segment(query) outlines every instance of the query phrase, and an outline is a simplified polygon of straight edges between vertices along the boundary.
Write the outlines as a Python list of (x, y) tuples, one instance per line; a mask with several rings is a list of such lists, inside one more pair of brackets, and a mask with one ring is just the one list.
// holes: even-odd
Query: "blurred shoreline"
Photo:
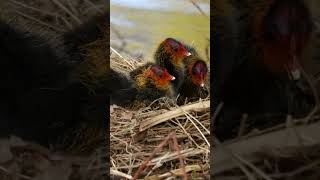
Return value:
[[(159, 42), (168, 37), (176, 38), (186, 43), (194, 45), (202, 57), (206, 59), (205, 50), (209, 43), (208, 39), (210, 38), (210, 21), (209, 17), (204, 16), (199, 11), (189, 0), (165, 0), (161, 1), (153, 0), (141, 0), (137, 1), (123, 0), (111, 0), (110, 16), (111, 22), (111, 34), (110, 38), (111, 42), (111, 46), (117, 49), (124, 46), (127, 51), (131, 52), (133, 56), (138, 57), (140, 54), (145, 61), (153, 61), (153, 53)], [(198, 1), (201, 8), (208, 16), (210, 15), (210, 1), (202, 0), (204, 1)], [(119, 34), (120, 34), (123, 39), (119, 39)]]

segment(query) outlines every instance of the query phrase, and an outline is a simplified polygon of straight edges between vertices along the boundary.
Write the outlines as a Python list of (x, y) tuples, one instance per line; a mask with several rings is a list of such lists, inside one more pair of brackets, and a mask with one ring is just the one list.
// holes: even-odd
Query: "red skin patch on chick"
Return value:
[(170, 80), (171, 81), (175, 79), (174, 76), (170, 75), (166, 69), (158, 66), (153, 66), (147, 71), (147, 75), (146, 76), (151, 78), (152, 79), (155, 86), (159, 88), (164, 89), (168, 88), (170, 84)]
[[(295, 59), (301, 62), (303, 53), (306, 48), (311, 35), (310, 15), (307, 8), (299, 1), (291, 1), (283, 2), (279, 1), (275, 3), (282, 3), (269, 9), (269, 14), (265, 16), (266, 18), (264, 23), (263, 18), (256, 16), (255, 23), (255, 31), (257, 45), (262, 51), (262, 62), (271, 72), (276, 73), (282, 73), (286, 71), (287, 66), (292, 73), (296, 68), (294, 60)], [(269, 34), (266, 37), (264, 33)], [(262, 25), (266, 22), (265, 26)]]
[(193, 62), (195, 63), (191, 63), (188, 68), (188, 72), (191, 77), (192, 83), (200, 87), (203, 85), (207, 77), (207, 67), (205, 63)]
[(174, 61), (173, 63), (177, 65), (182, 65), (183, 61), (183, 57), (184, 58), (192, 54), (186, 49), (182, 43), (178, 42), (171, 38), (169, 38), (164, 41), (163, 41), (162, 45), (164, 46), (164, 51), (172, 56), (173, 61)]

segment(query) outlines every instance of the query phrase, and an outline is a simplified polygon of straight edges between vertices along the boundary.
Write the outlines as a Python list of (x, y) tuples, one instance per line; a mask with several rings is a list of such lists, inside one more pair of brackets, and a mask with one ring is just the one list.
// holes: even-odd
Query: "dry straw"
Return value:
[[(111, 172), (114, 176), (118, 176), (133, 179), (139, 176), (159, 179), (176, 178), (180, 176), (202, 178), (208, 175), (209, 165), (209, 150), (210, 146), (209, 142), (210, 130), (210, 104), (209, 99), (202, 100), (182, 106), (177, 106), (174, 100), (164, 97), (152, 102), (149, 106), (136, 110), (132, 110), (114, 105), (110, 105), (110, 130)], [(126, 74), (137, 67), (142, 64), (140, 61), (125, 57), (111, 47), (111, 67)], [(175, 149), (174, 141), (179, 145)], [(139, 168), (146, 171), (138, 171)], [(184, 161), (182, 166), (180, 160)]]

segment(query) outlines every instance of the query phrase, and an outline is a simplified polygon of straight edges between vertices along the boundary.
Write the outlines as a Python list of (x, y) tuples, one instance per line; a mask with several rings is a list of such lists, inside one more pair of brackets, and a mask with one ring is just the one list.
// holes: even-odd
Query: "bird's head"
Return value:
[(154, 65), (150, 67), (144, 72), (146, 77), (150, 79), (152, 84), (154, 85), (159, 89), (168, 89), (170, 85), (171, 81), (175, 80), (175, 77), (169, 74), (167, 70), (167, 69), (164, 68), (158, 65)]
[[(270, 42), (270, 48), (279, 49), (274, 51), (279, 58), (274, 60), (278, 65), (286, 68), (288, 72), (292, 75), (294, 79), (298, 78), (299, 74), (298, 64), (301, 56), (311, 35), (312, 31), (312, 21), (309, 9), (307, 7), (302, 0), (276, 0), (270, 7), (263, 21), (264, 25), (262, 29), (264, 32), (264, 39)], [(272, 58), (269, 58), (271, 62)]]
[(200, 87), (204, 87), (206, 78), (207, 78), (208, 70), (206, 63), (202, 60), (199, 59), (190, 64), (188, 68), (188, 72), (191, 78), (193, 84), (194, 84)]
[(162, 55), (167, 56), (171, 59), (173, 64), (179, 66), (183, 64), (183, 62), (182, 62), (184, 58), (191, 55), (191, 54), (182, 43), (172, 38), (168, 38), (161, 42), (161, 43), (159, 46), (158, 50), (160, 50)]

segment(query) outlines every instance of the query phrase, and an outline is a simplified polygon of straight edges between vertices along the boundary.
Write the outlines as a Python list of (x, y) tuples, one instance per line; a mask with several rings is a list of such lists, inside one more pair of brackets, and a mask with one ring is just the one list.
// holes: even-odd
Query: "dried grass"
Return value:
[[(319, 88), (317, 88), (317, 82), (314, 77), (306, 73), (302, 66), (299, 67), (307, 83), (313, 94), (315, 104), (313, 108), (310, 108), (310, 112), (303, 117), (298, 119), (293, 119), (291, 115), (287, 115), (287, 117), (282, 124), (276, 123), (272, 126), (268, 128), (259, 130), (255, 129), (247, 130), (248, 134), (243, 134), (243, 130), (246, 125), (247, 114), (243, 115), (237, 137), (222, 143), (218, 139), (214, 138), (213, 150), (211, 159), (215, 165), (212, 169), (211, 174), (214, 179), (263, 179), (267, 180), (276, 179), (294, 179), (292, 180), (305, 179), (311, 180), (320, 178), (319, 169), (319, 163), (320, 155), (319, 150), (320, 140), (319, 131), (320, 127), (319, 120)], [(223, 109), (223, 102), (221, 102), (214, 113), (213, 120), (216, 120), (218, 113)]]
[[(125, 177), (129, 179), (134, 179), (133, 176), (144, 162), (146, 170), (139, 175), (150, 179), (158, 179), (177, 178), (177, 176), (187, 176), (201, 179), (208, 175), (209, 165), (209, 150), (210, 146), (209, 142), (210, 130), (210, 104), (209, 99), (202, 100), (179, 107), (175, 104), (174, 100), (163, 97), (151, 103), (148, 107), (144, 107), (137, 110), (127, 109), (114, 105), (110, 105), (110, 140), (111, 174), (120, 177)], [(143, 63), (140, 61), (124, 57), (111, 48), (111, 68), (116, 69), (126, 74)], [(170, 150), (174, 145), (169, 143), (169, 146), (163, 145), (165, 139), (174, 131), (175, 137), (180, 148), (180, 153)], [(185, 166), (185, 174), (179, 165), (179, 158), (182, 158)], [(162, 151), (153, 152), (160, 147), (164, 147)]]

